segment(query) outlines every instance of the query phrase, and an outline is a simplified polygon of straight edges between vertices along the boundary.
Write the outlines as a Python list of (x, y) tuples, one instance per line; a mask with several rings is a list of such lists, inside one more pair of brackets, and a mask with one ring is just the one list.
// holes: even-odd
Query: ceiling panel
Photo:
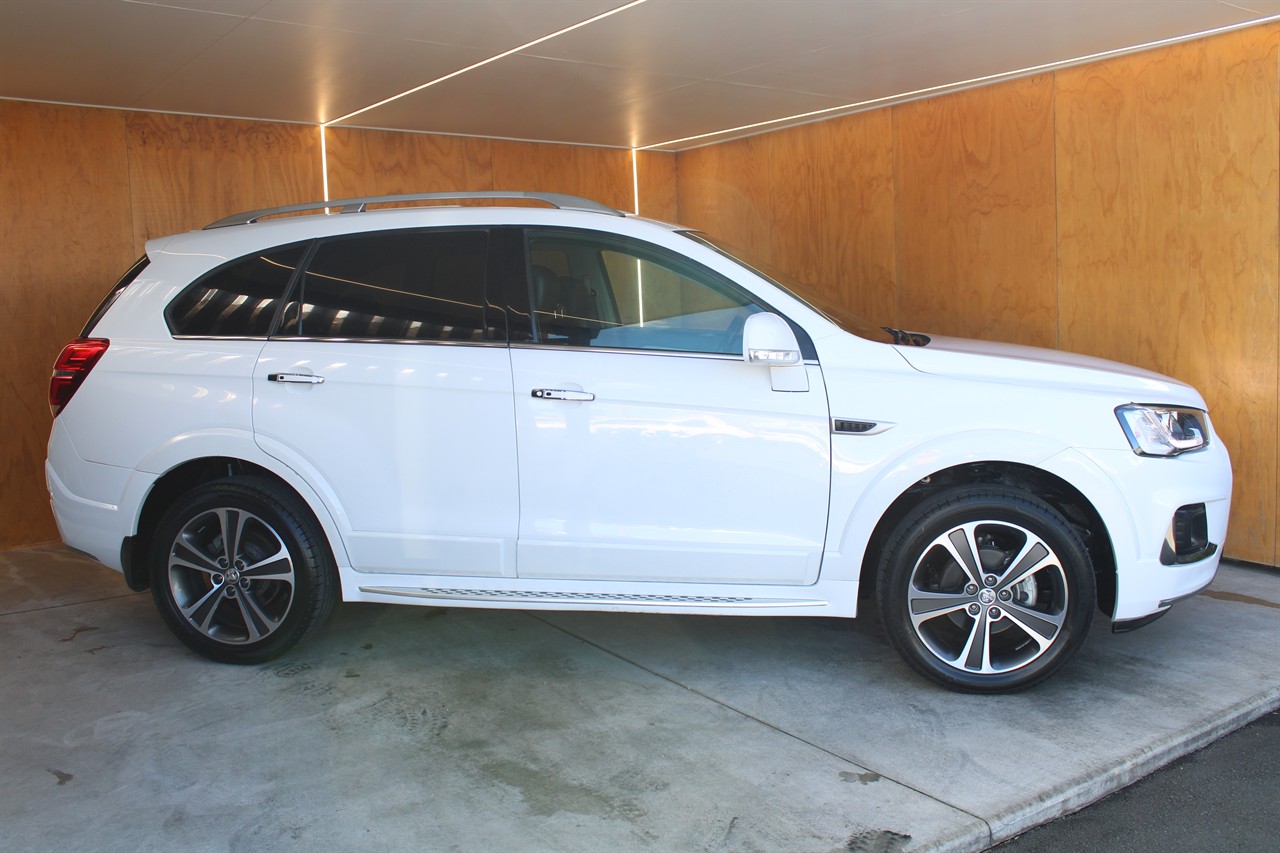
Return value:
[(490, 54), (474, 49), (253, 19), (242, 20), (236, 27), (131, 105), (136, 108), (317, 123), (327, 121), (433, 78), (484, 59)]
[(768, 121), (778, 117), (836, 108), (843, 104), (842, 100), (801, 92), (744, 86), (717, 80), (706, 80), (682, 89), (661, 93), (632, 105), (643, 132), (635, 147), (646, 147), (666, 140), (710, 133), (729, 127)]
[(182, 10), (127, 3), (51, 2), (44, 0), (3, 0), (0, 4), (0, 95), (12, 98), (54, 101), (102, 106), (127, 107), (234, 28), (240, 20), (232, 16), (200, 14)]
[[(269, 4), (272, 0), (121, 0), (132, 4), (174, 8), (194, 11), (229, 15), (242, 18), (250, 17)], [(87, 0), (77, 0), (83, 4)], [(102, 6), (102, 0), (96, 0)]]
[[(625, 0), (0, 0), (0, 97), (322, 124), (361, 109), (346, 125), (629, 147), (665, 144), (670, 151), (794, 123), (796, 114), (825, 109), (832, 116), (870, 99), (888, 103), (982, 78), (1279, 16), (1280, 0), (649, 0), (628, 8)], [(375, 109), (364, 108), (477, 64), (475, 68)], [(485, 62), (554, 33), (554, 37), (495, 61)], [(767, 128), (733, 129), (778, 120)]]
[(514, 56), (356, 116), (348, 124), (358, 126), (494, 136), (509, 138), (631, 147), (630, 139), (640, 131), (629, 118), (634, 109), (629, 102), (646, 101), (659, 93), (699, 83), (698, 79), (525, 56)]
[[(653, 73), (673, 73), (710, 79), (771, 62), (782, 56), (796, 56), (849, 44), (850, 40), (913, 24), (941, 11), (956, 8), (954, 0), (905, 2), (831, 0), (785, 3), (768, 0), (651, 0), (641, 6), (542, 44), (529, 51), (537, 55), (571, 61), (638, 69)], [(966, 5), (992, 4), (995, 0), (974, 0)]]
[(1078, 58), (1248, 21), (1257, 14), (1212, 0), (1041, 0), (1033, 4), (984, 3), (938, 15), (924, 16), (911, 24), (807, 54), (795, 54), (725, 77), (728, 81), (809, 91), (853, 102), (929, 88)]
[(492, 55), (503, 52), (625, 4), (626, 0), (455, 0), (433, 0), (410, 2), (399, 0), (270, 0), (257, 15), (261, 19), (315, 27), (474, 48)]

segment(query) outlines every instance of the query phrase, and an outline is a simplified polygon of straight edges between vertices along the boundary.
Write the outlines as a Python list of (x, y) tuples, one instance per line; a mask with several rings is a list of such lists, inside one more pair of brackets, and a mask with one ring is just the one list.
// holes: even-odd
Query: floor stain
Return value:
[(562, 812), (596, 816), (608, 819), (621, 819), (633, 825), (647, 816), (646, 810), (630, 799), (614, 797), (608, 793), (560, 777), (555, 773), (511, 761), (499, 760), (482, 764), (482, 768), (492, 779), (518, 790), (529, 813), (538, 816), (550, 816)]
[(846, 771), (842, 771), (839, 776), (843, 781), (850, 782), (856, 781), (864, 785), (870, 784), (878, 781), (883, 778), (881, 774), (871, 771), (861, 773), (857, 773)]
[[(357, 705), (348, 705), (331, 708), (326, 715), (326, 723), (332, 731), (338, 732), (353, 728), (367, 729), (370, 725), (379, 727), (383, 733), (403, 738), (415, 743), (424, 743), (442, 735), (449, 725), (451, 710), (433, 694), (423, 691), (406, 690), (397, 692), (389, 691), (372, 701), (364, 699)], [(345, 677), (360, 677), (353, 669)]]
[(868, 830), (853, 834), (848, 840), (844, 849), (853, 853), (896, 853), (905, 849), (911, 838), (910, 834), (904, 834), (888, 830)]
[(104, 645), (90, 648), (85, 650), (88, 654), (96, 654), (96, 652), (112, 648), (111, 646)]
[(48, 772), (54, 775), (57, 780), (56, 785), (61, 787), (65, 785), (74, 778), (73, 774), (68, 773), (52, 768), (46, 768)]
[(302, 674), (311, 669), (310, 665), (304, 662), (286, 662), (275, 669), (275, 676), (283, 678), (292, 678)]
[(1280, 603), (1275, 602), (1252, 596), (1241, 594), (1222, 591), (1207, 590), (1200, 593), (1203, 596), (1219, 600), (1258, 605), (1276, 609), (1280, 609)]
[(730, 821), (721, 841), (722, 845), (728, 845), (737, 826), (739, 818), (735, 815)]
[(75, 640), (80, 634), (99, 630), (99, 628), (95, 626), (83, 626), (75, 628), (69, 636), (68, 636), (57, 641), (60, 643), (66, 643)]

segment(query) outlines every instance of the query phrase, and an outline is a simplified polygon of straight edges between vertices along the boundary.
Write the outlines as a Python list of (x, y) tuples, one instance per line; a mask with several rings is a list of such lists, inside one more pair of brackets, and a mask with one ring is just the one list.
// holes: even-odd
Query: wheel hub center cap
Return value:
[(237, 569), (231, 568), (225, 574), (225, 582), (228, 584), (234, 584), (238, 582), (240, 578), (240, 573)]
[(978, 596), (980, 602), (985, 605), (990, 605), (995, 603), (997, 597), (995, 591), (991, 589), (982, 589)]

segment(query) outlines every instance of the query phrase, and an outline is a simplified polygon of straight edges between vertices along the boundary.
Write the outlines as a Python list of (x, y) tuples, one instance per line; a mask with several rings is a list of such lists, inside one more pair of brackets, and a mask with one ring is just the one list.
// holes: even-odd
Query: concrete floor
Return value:
[(280, 661), (250, 668), (212, 664), (188, 652), (163, 628), (147, 594), (130, 594), (119, 576), (52, 545), (0, 552), (0, 850), (268, 850), (823, 851), (978, 850), (1100, 797), (1280, 705), (1280, 573), (1225, 564), (1212, 588), (1136, 634), (1111, 635), (1101, 619), (1078, 657), (1050, 682), (1027, 693), (1001, 697), (960, 696), (929, 685), (897, 660), (871, 614), (857, 620), (556, 614), (343, 604), (323, 631)]

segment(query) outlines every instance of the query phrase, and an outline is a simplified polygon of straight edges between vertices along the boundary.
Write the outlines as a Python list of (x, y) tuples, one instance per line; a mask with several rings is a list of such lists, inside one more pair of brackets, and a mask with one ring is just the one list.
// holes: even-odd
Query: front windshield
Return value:
[(723, 256), (771, 282), (795, 298), (804, 303), (830, 321), (846, 331), (867, 339), (884, 343), (895, 343), (895, 338), (889, 331), (865, 319), (838, 302), (818, 292), (813, 286), (805, 284), (763, 262), (752, 259), (743, 251), (729, 244), (700, 232), (682, 231), (683, 235), (712, 249)]

